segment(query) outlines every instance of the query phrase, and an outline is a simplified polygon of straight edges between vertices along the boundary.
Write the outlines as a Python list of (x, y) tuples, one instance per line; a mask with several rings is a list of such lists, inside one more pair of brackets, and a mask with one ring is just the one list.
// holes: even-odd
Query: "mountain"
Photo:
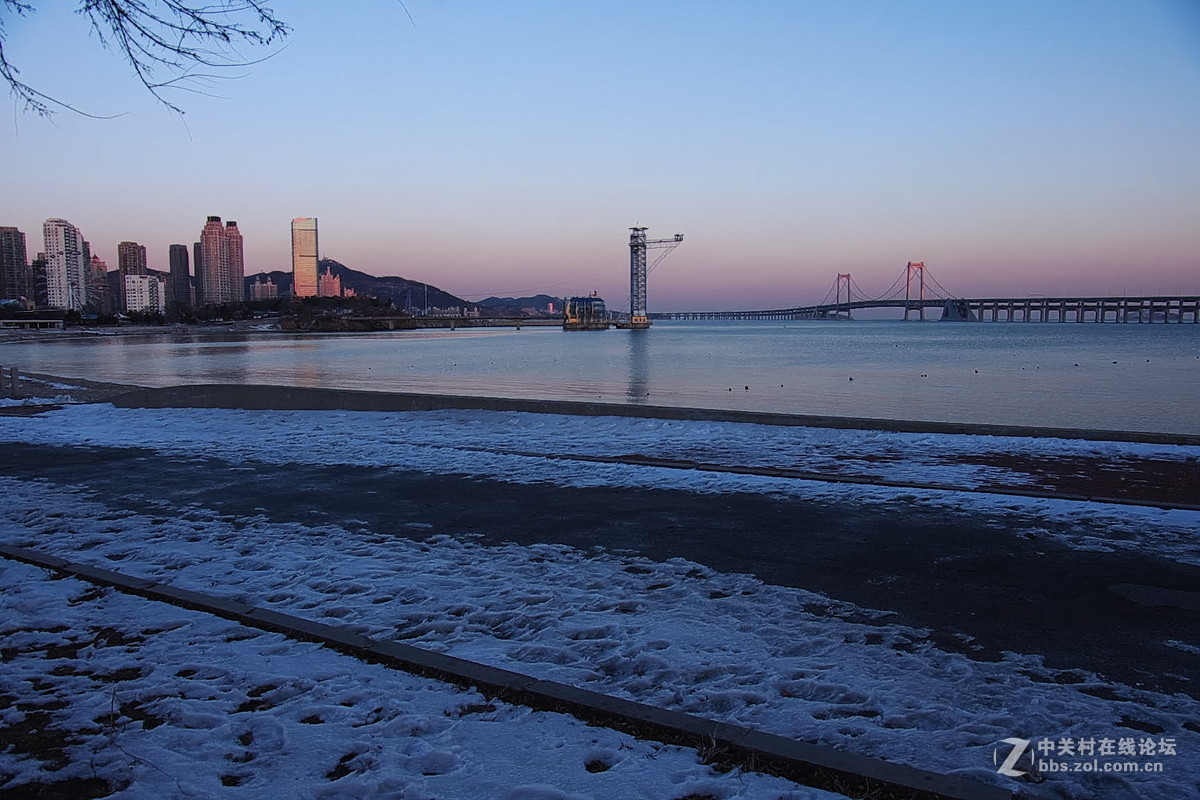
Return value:
[(285, 297), (291, 293), (293, 284), (292, 274), (289, 270), (287, 272), (275, 270), (275, 271), (257, 273), (245, 276), (244, 280), (245, 286), (246, 296), (250, 297), (250, 286), (261, 278), (268, 279), (277, 286), (277, 292), (279, 297)]
[[(351, 289), (359, 296), (371, 296), (390, 302), (400, 309), (409, 309), (469, 307), (473, 304), (431, 285), (397, 276), (377, 277), (351, 268), (333, 259), (321, 259), (318, 263), (319, 273), (329, 271), (340, 278), (344, 289)], [(292, 272), (272, 271), (246, 276), (247, 288), (261, 276), (269, 277), (276, 284), (280, 297), (292, 293)]]
[(355, 270), (331, 259), (320, 259), (319, 271), (329, 271), (341, 278), (343, 287), (353, 289), (356, 294), (373, 296), (393, 303), (397, 308), (410, 309), (465, 307), (471, 305), (466, 301), (431, 285), (397, 276), (387, 276), (379, 277)]
[(531, 309), (534, 314), (547, 314), (547, 308), (552, 303), (559, 314), (563, 306), (562, 298), (555, 297), (543, 294), (530, 297), (512, 298), (490, 297), (476, 303), (487, 316), (528, 316)]

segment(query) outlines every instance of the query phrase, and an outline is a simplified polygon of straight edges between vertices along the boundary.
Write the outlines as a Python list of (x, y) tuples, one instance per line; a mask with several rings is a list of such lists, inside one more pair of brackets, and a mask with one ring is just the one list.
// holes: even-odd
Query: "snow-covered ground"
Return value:
[(68, 736), (37, 738), (65, 748), (66, 768), (51, 771), (37, 759), (20, 757), (26, 745), (18, 735), (4, 744), (14, 749), (0, 756), (0, 787), (99, 778), (121, 788), (123, 798), (207, 798), (216, 796), (278, 798), (509, 798), (513, 800), (582, 800), (586, 798), (664, 798), (692, 796), (818, 800), (836, 796), (756, 773), (718, 772), (699, 762), (697, 751), (643, 741), (564, 716), (491, 701), (483, 696), (216, 618), (94, 587), (73, 579), (52, 580), (45, 569), (0, 561), (5, 614), (0, 633), (7, 659), (0, 677), (0, 695), (13, 703), (0, 711), (0, 725), (11, 732), (47, 713)]
[[(490, 544), (466, 535), (424, 538), (418, 523), (406, 539), (351, 518), (323, 525), (228, 517), (201, 506), (140, 512), (109, 508), (101, 497), (7, 476), (0, 479), (1, 541), (266, 606), (551, 679), (912, 765), (1018, 788), (1040, 797), (1179, 798), (1200, 793), (1200, 703), (1185, 695), (1164, 695), (1076, 674), (1067, 686), (1035, 656), (1011, 652), (998, 662), (982, 662), (937, 648), (926, 632), (889, 622), (884, 614), (677, 559), (659, 562), (626, 554), (549, 545)], [(856, 503), (894, 502), (976, 509), (980, 514), (1025, 513), (1079, 523), (1063, 530), (1119, 532), (1117, 537), (1059, 534), (1073, 548), (1142, 550), (1190, 564), (1200, 564), (1200, 514), (1074, 502), (835, 484), (547, 458), (567, 454), (627, 454), (813, 469), (823, 459), (843, 465), (859, 457), (890, 479), (968, 484), (997, 479), (996, 468), (946, 464), (920, 454), (972, 452), (1197, 458), (1197, 448), (1067, 441), (838, 431), (734, 424), (459, 411), (388, 413), (120, 409), (79, 405), (29, 418), (0, 418), (0, 442), (143, 447), (187, 459), (202, 454), (242, 471), (258, 463), (350, 464), (570, 486), (657, 487), (699, 492), (768, 493)], [(1050, 775), (1043, 784), (1011, 782), (996, 773), (997, 743), (1011, 736), (1034, 740), (1150, 739), (1163, 751), (1161, 773)], [(698, 794), (771, 798), (775, 785), (731, 795), (728, 784)], [(599, 797), (628, 795), (550, 781), (561, 790)], [(262, 637), (229, 647), (253, 657)], [(882, 461), (863, 458), (882, 453), (903, 456)]]

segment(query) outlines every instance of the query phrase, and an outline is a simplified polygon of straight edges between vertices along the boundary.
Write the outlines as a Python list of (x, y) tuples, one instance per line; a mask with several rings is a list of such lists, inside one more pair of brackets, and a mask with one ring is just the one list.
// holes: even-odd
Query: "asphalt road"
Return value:
[(990, 660), (1005, 651), (1041, 654), (1063, 682), (1079, 682), (1072, 669), (1095, 671), (1109, 679), (1144, 688), (1200, 696), (1200, 656), (1163, 644), (1167, 640), (1198, 641), (1200, 610), (1190, 598), (1200, 597), (1200, 568), (1148, 555), (1078, 551), (1056, 542), (1043, 532), (1063, 524), (1007, 512), (1003, 517), (918, 507), (901, 501), (869, 506), (808, 501), (755, 494), (702, 495), (659, 489), (562, 488), (365, 467), (260, 464), (253, 479), (218, 460), (169, 457), (143, 449), (65, 448), (11, 444), (0, 447), (0, 472), (14, 478), (43, 480), (91, 492), (114, 509), (143, 510), (149, 497), (181, 507), (195, 502), (220, 513), (313, 524), (362, 519), (374, 530), (414, 538), (408, 523), (432, 524), (422, 535), (478, 535), (492, 541), (545, 542), (633, 551), (654, 559), (681, 557), (721, 571), (751, 573), (767, 583), (803, 588), (863, 607), (893, 612), (887, 620), (930, 629), (939, 645)]

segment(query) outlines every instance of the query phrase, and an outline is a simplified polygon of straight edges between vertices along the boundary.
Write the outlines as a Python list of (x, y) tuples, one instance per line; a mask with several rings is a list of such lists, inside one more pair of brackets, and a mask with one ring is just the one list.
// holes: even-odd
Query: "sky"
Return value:
[(26, 18), (5, 14), (5, 52), (27, 84), (106, 120), (61, 111), (47, 121), (10, 103), (0, 120), (0, 224), (22, 228), (35, 254), (46, 217), (71, 220), (113, 269), (119, 240), (146, 244), (151, 268), (167, 269), (168, 244), (195, 242), (208, 214), (236, 220), (245, 238), (247, 273), (290, 268), (290, 219), (318, 217), (321, 254), (367, 273), (423, 280), (465, 298), (598, 292), (615, 308), (628, 304), (628, 227), (648, 225), (651, 239), (683, 233), (686, 239), (649, 277), (650, 311), (774, 308), (820, 302), (845, 271), (867, 295), (881, 294), (916, 260), (954, 296), (1200, 294), (1200, 9), (1195, 0), (750, 0), (746, 2), (359, 0), (350, 5), (298, 0), (272, 5), (293, 30), (280, 46), (240, 52), (261, 62), (227, 71), (225, 79), (167, 96), (186, 112), (181, 116), (155, 100), (66, 4), (44, 2)]

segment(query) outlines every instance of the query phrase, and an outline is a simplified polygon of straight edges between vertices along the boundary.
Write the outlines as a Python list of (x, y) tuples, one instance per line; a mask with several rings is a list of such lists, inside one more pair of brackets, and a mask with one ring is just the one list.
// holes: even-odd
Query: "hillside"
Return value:
[(477, 303), (482, 312), (488, 316), (516, 316), (551, 315), (548, 309), (551, 303), (560, 315), (563, 305), (563, 299), (544, 294), (529, 297), (511, 298), (489, 297)]
[[(352, 289), (358, 296), (371, 296), (390, 302), (400, 309), (409, 309), (467, 307), (472, 304), (434, 286), (397, 276), (374, 276), (351, 268), (333, 259), (320, 259), (319, 264), (320, 272), (330, 271), (341, 279), (344, 288)], [(261, 276), (269, 277), (276, 285), (280, 296), (291, 294), (293, 281), (291, 271), (276, 271), (246, 276), (246, 289)]]

